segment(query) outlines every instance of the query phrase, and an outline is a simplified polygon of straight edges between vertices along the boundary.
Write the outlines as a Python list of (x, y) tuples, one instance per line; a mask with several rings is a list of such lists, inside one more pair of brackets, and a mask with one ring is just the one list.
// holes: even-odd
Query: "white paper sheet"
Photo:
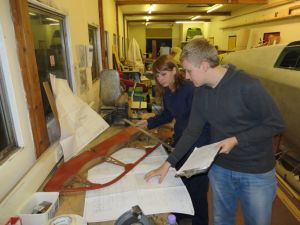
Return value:
[(189, 177), (195, 174), (206, 172), (214, 160), (220, 149), (218, 146), (220, 142), (216, 142), (218, 143), (215, 143), (198, 148), (195, 148), (191, 155), (189, 157), (179, 170), (177, 171), (176, 175)]
[[(153, 177), (148, 183), (144, 179), (144, 175), (151, 170), (156, 168), (164, 162), (167, 157), (167, 155), (161, 146), (153, 152), (124, 177), (114, 184), (108, 187), (96, 190), (86, 192), (84, 215), (85, 219), (90, 223), (95, 222), (115, 220), (126, 211), (130, 210), (132, 206), (139, 205), (146, 215), (161, 213), (174, 212), (190, 214), (194, 214), (192, 203), (189, 195), (181, 179), (175, 177), (176, 170), (171, 168), (162, 184), (158, 184), (158, 177)], [(88, 171), (88, 179), (91, 181), (101, 183), (109, 181), (107, 173), (112, 179), (123, 171), (120, 167), (114, 165), (111, 167), (103, 166), (99, 165)], [(143, 150), (131, 148), (126, 148), (119, 151), (112, 155), (116, 159), (123, 161), (122, 158), (129, 162), (134, 162), (140, 155)]]
[(70, 89), (68, 84), (66, 80), (62, 79), (57, 79), (54, 75), (50, 75), (52, 89), (54, 94), (58, 115), (61, 131), (60, 143), (62, 147), (64, 155), (64, 161), (66, 161), (77, 154), (85, 146), (102, 132), (109, 127), (109, 126), (100, 115), (90, 108), (90, 106), (84, 102), (78, 97), (74, 95)]

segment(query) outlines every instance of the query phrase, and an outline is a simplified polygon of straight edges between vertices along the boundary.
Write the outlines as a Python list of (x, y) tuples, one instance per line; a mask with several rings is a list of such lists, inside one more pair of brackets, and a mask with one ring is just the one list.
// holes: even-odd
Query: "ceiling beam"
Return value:
[(167, 12), (165, 13), (153, 12), (150, 14), (146, 13), (148, 12), (135, 13), (131, 13), (123, 14), (124, 17), (129, 16), (127, 17), (134, 16), (157, 16), (180, 15), (191, 15), (196, 16), (194, 15), (211, 16), (231, 16), (231, 12), (227, 11), (223, 12), (215, 12), (207, 13), (206, 11), (204, 12)]
[(116, 4), (119, 5), (138, 4), (203, 4), (203, 3), (207, 4), (211, 3), (212, 4), (267, 4), (268, 2), (268, 0), (116, 0)]
[[(128, 23), (135, 22), (170, 22), (183, 21), (187, 21), (184, 19), (165, 19), (167, 20), (159, 19), (155, 20), (155, 19), (147, 21), (138, 19), (136, 20), (127, 20)], [(196, 21), (209, 22), (212, 20), (210, 19), (202, 19), (198, 20), (194, 20)]]

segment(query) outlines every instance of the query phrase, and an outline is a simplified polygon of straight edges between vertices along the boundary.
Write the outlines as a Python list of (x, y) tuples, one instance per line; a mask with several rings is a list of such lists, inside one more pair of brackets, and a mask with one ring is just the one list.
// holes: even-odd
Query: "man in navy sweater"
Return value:
[(237, 69), (232, 65), (220, 65), (216, 50), (206, 39), (194, 39), (185, 46), (181, 55), (182, 65), (186, 71), (186, 75), (196, 86), (189, 123), (175, 147), (175, 151), (170, 154), (166, 162), (161, 166), (145, 175), (146, 181), (155, 176), (160, 176), (160, 182), (164, 179), (170, 166), (174, 166), (194, 142), (201, 132), (206, 121), (210, 124), (212, 142), (220, 142), (221, 151), (209, 172), (209, 177), (212, 189), (213, 201), (214, 225), (234, 225), (237, 202), (239, 200), (244, 216), (244, 220), (247, 225), (267, 225), (271, 224), (272, 204), (276, 194), (275, 159), (272, 148), (272, 137), (282, 131), (284, 126), (281, 116), (275, 104), (270, 96), (261, 85), (259, 81), (251, 77), (243, 71)]

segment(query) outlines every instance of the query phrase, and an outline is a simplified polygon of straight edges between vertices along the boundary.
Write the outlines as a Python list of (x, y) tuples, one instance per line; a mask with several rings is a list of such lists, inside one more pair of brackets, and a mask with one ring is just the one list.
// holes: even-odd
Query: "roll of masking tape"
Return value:
[(81, 216), (73, 214), (69, 214), (67, 215), (61, 215), (54, 218), (49, 221), (48, 225), (87, 225), (87, 222)]

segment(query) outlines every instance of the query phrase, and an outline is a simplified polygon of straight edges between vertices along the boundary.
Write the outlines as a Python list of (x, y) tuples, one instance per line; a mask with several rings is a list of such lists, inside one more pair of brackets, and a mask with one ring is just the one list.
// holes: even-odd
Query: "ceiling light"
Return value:
[(152, 4), (150, 4), (150, 7), (148, 9), (148, 14), (151, 14), (154, 9), (154, 5)]
[(29, 15), (34, 16), (38, 15), (37, 14), (32, 12), (29, 12)]
[(209, 10), (208, 8), (207, 13), (209, 13), (217, 9), (218, 9), (224, 5), (222, 4), (217, 4), (213, 5)]
[(191, 18), (192, 21), (197, 19), (201, 17), (200, 15), (196, 16), (195, 16)]
[(146, 16), (145, 19), (147, 22), (150, 20), (150, 17)]
[(175, 23), (179, 24), (192, 23), (204, 23), (204, 21), (176, 21)]
[(44, 18), (49, 21), (59, 22), (59, 20), (53, 18), (47, 17), (48, 18)]
[(48, 25), (53, 26), (59, 26), (61, 24), (57, 23), (51, 23)]

